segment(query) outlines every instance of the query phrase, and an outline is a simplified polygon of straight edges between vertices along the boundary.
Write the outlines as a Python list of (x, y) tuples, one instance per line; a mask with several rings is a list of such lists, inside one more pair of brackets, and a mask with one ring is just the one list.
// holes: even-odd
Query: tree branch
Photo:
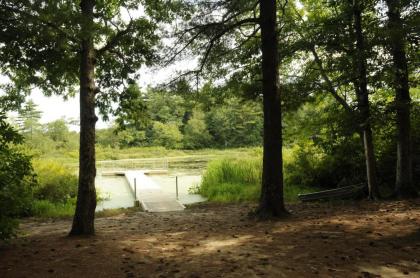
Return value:
[[(327, 85), (327, 89), (330, 94), (336, 99), (336, 101), (342, 105), (344, 109), (350, 113), (354, 113), (355, 112), (346, 101), (344, 98), (339, 95), (327, 74), (324, 68), (321, 60), (316, 50), (316, 47), (314, 43), (308, 40), (306, 40), (305, 36), (296, 28), (297, 32), (303, 40), (305, 40), (309, 45), (309, 49), (312, 54), (314, 58), (315, 63), (317, 64), (318, 68), (317, 70), (319, 70), (322, 78)], [(304, 21), (302, 17), (296, 9), (294, 9), (294, 10), (296, 14), (299, 18), (301, 22), (305, 22)]]
[(118, 31), (112, 38), (110, 38), (104, 46), (96, 51), (97, 56), (98, 58), (106, 52), (111, 50), (116, 46), (117, 46), (121, 39), (123, 37), (132, 31), (133, 24), (133, 20), (131, 18), (130, 21), (126, 28), (123, 30)]
[(345, 100), (345, 99), (340, 96), (335, 89), (325, 70), (316, 50), (315, 46), (311, 46), (311, 53), (313, 54), (314, 58), (315, 61), (318, 66), (319, 70), (324, 81), (327, 85), (328, 90), (331, 94), (348, 112), (353, 113), (354, 111)]

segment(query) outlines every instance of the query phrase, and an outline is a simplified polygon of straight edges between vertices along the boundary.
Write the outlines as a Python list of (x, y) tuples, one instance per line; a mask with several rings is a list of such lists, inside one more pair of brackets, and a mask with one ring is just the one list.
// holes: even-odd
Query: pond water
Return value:
[(194, 175), (188, 172), (170, 171), (168, 175), (150, 175), (149, 177), (159, 184), (163, 192), (170, 194), (176, 197), (176, 177), (178, 177), (178, 200), (183, 204), (188, 204), (200, 202), (205, 201), (205, 198), (204, 198), (198, 194), (189, 194), (189, 189), (199, 185), (201, 181), (201, 175), (196, 174)]
[(128, 207), (132, 207), (134, 202), (134, 197), (131, 191), (126, 180), (124, 176), (103, 176), (99, 171), (95, 180), (96, 188), (102, 198), (106, 198), (103, 200), (98, 202), (97, 206), (96, 211), (100, 211), (104, 209), (124, 208)]
[[(170, 169), (167, 174), (151, 175), (149, 177), (159, 184), (163, 192), (170, 194), (176, 197), (176, 177), (178, 177), (178, 200), (183, 204), (190, 204), (205, 201), (205, 198), (197, 194), (189, 194), (189, 189), (200, 184), (201, 180), (201, 171), (188, 169), (186, 170), (182, 170)], [(95, 181), (96, 183), (96, 187), (100, 194), (104, 199), (98, 203), (96, 211), (106, 209), (121, 208), (132, 207), (134, 202), (134, 196), (124, 176), (103, 176), (101, 170), (99, 170)], [(107, 169), (108, 172), (111, 169)]]

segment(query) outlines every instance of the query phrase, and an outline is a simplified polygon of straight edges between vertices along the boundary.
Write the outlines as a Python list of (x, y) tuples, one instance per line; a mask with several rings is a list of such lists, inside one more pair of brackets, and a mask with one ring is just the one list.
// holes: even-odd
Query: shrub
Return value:
[(309, 141), (294, 146), (288, 156), (284, 161), (284, 178), (285, 184), (300, 185), (306, 187), (311, 187), (334, 188), (340, 185), (347, 185), (359, 183), (363, 181), (365, 172), (364, 167), (363, 154), (358, 140), (349, 140), (345, 143), (336, 145), (333, 150), (327, 151), (319, 146)]
[(68, 168), (63, 165), (56, 162), (50, 161), (35, 161), (33, 165), (36, 173), (38, 185), (34, 189), (34, 198), (40, 200), (45, 200), (49, 201), (53, 203), (66, 203), (70, 199), (75, 198), (77, 194), (78, 179), (76, 175)]
[(15, 145), (20, 143), (22, 139), (10, 125), (6, 123), (4, 115), (0, 115), (0, 240), (6, 240), (14, 236), (18, 223), (15, 219), (20, 216), (27, 214), (31, 206), (31, 188), (34, 182), (30, 160), (30, 156), (26, 155)]

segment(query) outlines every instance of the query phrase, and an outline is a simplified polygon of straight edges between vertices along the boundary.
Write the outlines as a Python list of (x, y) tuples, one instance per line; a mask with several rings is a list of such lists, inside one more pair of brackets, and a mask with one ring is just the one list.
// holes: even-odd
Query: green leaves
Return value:
[(31, 186), (34, 185), (34, 181), (30, 161), (30, 157), (24, 154), (16, 148), (15, 144), (21, 143), (23, 138), (6, 122), (6, 118), (4, 114), (0, 114), (0, 240), (6, 240), (15, 235), (15, 230), (17, 227), (17, 222), (14, 218), (28, 213), (31, 205)]
[(119, 106), (114, 113), (117, 117), (115, 121), (118, 127), (116, 132), (128, 129), (133, 129), (140, 130), (146, 127), (150, 119), (147, 109), (145, 98), (139, 88), (136, 84), (132, 84), (119, 96)]
[(43, 1), (29, 0), (16, 2), (11, 0), (5, 0), (0, 3), (0, 60), (4, 62), (0, 67), (0, 73), (8, 76), (12, 82), (18, 85), (23, 89), (35, 86), (41, 88), (46, 95), (57, 94), (68, 96), (73, 95), (79, 85), (80, 42), (86, 35), (93, 36), (96, 50), (96, 80), (100, 93), (97, 100), (102, 112), (106, 114), (112, 102), (118, 99), (118, 94), (122, 92), (128, 81), (136, 79), (138, 70), (144, 65), (150, 65), (158, 61), (156, 47), (160, 39), (157, 34), (158, 24), (168, 19), (180, 6), (173, 1), (158, 1), (114, 0), (110, 1), (96, 0), (94, 15), (94, 25), (84, 29), (90, 34), (83, 34), (80, 27), (84, 24), (79, 5), (81, 1)]

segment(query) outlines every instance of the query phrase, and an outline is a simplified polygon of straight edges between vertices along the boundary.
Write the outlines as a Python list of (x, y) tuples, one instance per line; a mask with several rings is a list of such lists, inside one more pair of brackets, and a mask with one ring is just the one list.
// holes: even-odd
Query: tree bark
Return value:
[(363, 142), (366, 168), (368, 188), (369, 190), (369, 199), (380, 199), (376, 176), (376, 164), (373, 140), (372, 131), (370, 121), (370, 111), (369, 94), (367, 86), (367, 74), (366, 67), (365, 46), (364, 37), (362, 29), (362, 9), (359, 0), (354, 0), (353, 5), (354, 31), (356, 38), (356, 49), (354, 57), (355, 59), (355, 81), (354, 81), (356, 92), (359, 111), (359, 116), (363, 137)]
[(401, 17), (401, 1), (395, 0), (385, 0), (388, 7), (388, 16), (389, 42), (393, 61), (394, 81), (395, 95), (397, 131), (397, 158), (396, 173), (395, 196), (405, 198), (416, 197), (418, 194), (413, 183), (413, 174), (411, 148), (412, 147), (410, 127), (410, 112), (411, 100), (409, 90), (407, 60), (405, 50), (405, 34)]
[(276, 0), (260, 0), (260, 16), (261, 36), (263, 93), (264, 130), (263, 147), (263, 166), (261, 195), (257, 211), (257, 215), (261, 218), (281, 217), (287, 214), (284, 204), (283, 195), (283, 174), (282, 151), (282, 127), (281, 104), (281, 97), (278, 86), (278, 69), (279, 65), (278, 56), (278, 43), (276, 23)]
[(94, 21), (93, 13), (95, 4), (95, 0), (82, 0), (80, 5), (82, 13), (81, 33), (83, 37), (81, 44), (80, 79), (80, 138), (79, 161), (79, 180), (76, 210), (70, 235), (93, 235), (95, 231), (94, 228), (94, 220), (96, 205), (96, 201), (95, 178), (96, 174), (95, 157), (95, 126), (97, 119), (95, 112), (95, 91), (96, 91), (94, 79), (95, 71), (95, 52), (92, 31)]

